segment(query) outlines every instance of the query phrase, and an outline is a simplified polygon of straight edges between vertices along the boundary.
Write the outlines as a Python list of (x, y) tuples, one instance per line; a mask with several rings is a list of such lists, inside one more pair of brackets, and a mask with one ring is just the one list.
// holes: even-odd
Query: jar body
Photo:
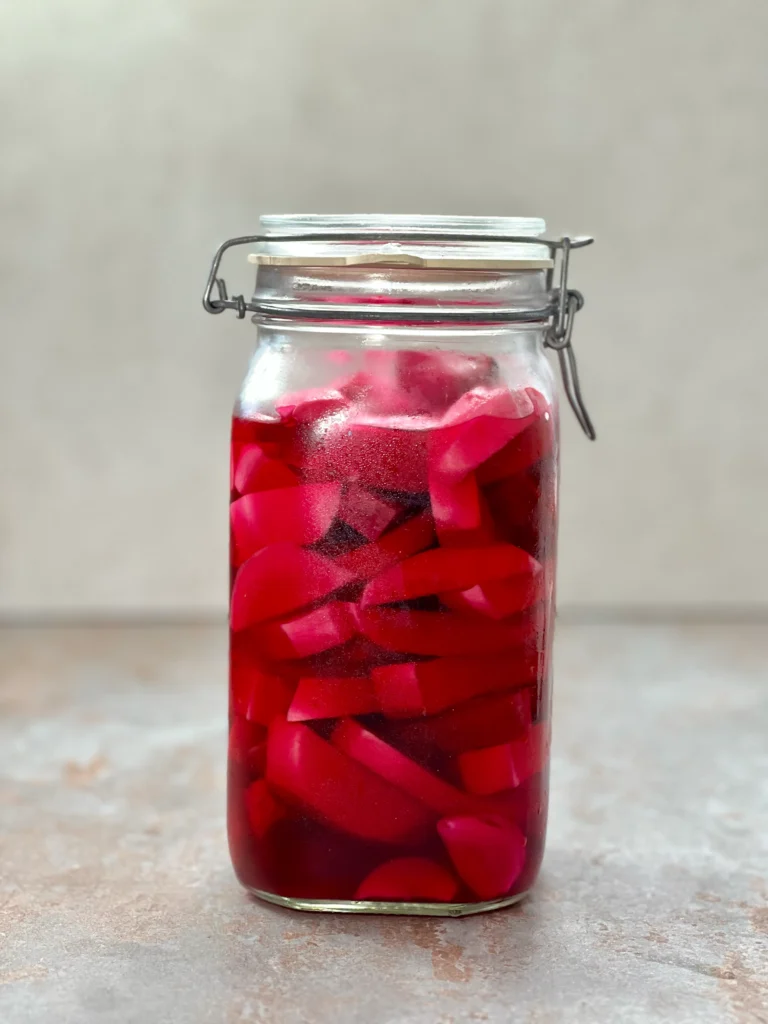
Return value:
[(514, 902), (528, 891), (539, 869), (545, 839), (550, 726), (550, 678), (557, 514), (558, 422), (553, 378), (543, 351), (542, 326), (497, 325), (294, 323), (262, 323), (257, 349), (236, 406), (232, 429), (230, 718), (228, 824), (231, 853), (237, 876), (248, 889), (267, 899), (304, 909), (460, 915)]

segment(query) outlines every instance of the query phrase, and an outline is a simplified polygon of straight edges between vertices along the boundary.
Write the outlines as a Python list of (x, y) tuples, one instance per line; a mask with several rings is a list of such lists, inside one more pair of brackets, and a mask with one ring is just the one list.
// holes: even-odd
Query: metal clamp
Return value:
[[(555, 260), (560, 251), (559, 280), (556, 295), (548, 306), (537, 313), (542, 319), (550, 319), (543, 344), (557, 353), (566, 395), (577, 420), (588, 438), (595, 441), (596, 434), (582, 396), (575, 355), (571, 342), (575, 314), (583, 307), (584, 299), (580, 292), (568, 288), (568, 275), (571, 251), (591, 244), (595, 240), (588, 236), (548, 240), (527, 236), (507, 236), (432, 230), (428, 232), (403, 228), (385, 232), (379, 228), (343, 233), (330, 232), (239, 236), (225, 241), (218, 248), (214, 256), (203, 296), (203, 307), (208, 313), (218, 314), (227, 309), (233, 309), (239, 319), (244, 319), (247, 312), (299, 317), (314, 314), (300, 304), (280, 306), (279, 310), (274, 302), (247, 302), (242, 294), (229, 298), (225, 280), (218, 276), (223, 255), (232, 247), (264, 243), (319, 242), (358, 242), (388, 240), (463, 242), (490, 242), (546, 245)], [(459, 310), (455, 308), (432, 310), (425, 316), (425, 320), (484, 322), (489, 320), (509, 322), (531, 322), (531, 311), (507, 309), (495, 311), (486, 309)], [(367, 311), (344, 308), (344, 318), (366, 320), (372, 315)], [(551, 294), (555, 269), (547, 271), (547, 287)], [(388, 319), (397, 319), (397, 308), (390, 306), (385, 313)], [(412, 305), (402, 314), (411, 320), (415, 312)], [(313, 312), (327, 316), (328, 306)], [(219, 294), (214, 298), (214, 288)]]
[(583, 431), (590, 440), (596, 440), (596, 433), (582, 396), (578, 371), (575, 355), (571, 342), (575, 314), (584, 306), (584, 296), (577, 290), (568, 288), (568, 273), (572, 241), (565, 236), (561, 241), (560, 279), (558, 293), (556, 314), (546, 333), (544, 342), (545, 346), (557, 352), (565, 392), (571, 407)]

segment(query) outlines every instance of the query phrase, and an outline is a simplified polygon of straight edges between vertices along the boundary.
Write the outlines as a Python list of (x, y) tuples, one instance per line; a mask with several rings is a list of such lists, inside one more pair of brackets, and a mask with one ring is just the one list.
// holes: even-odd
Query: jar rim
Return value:
[(260, 216), (260, 226), (265, 234), (295, 234), (324, 231), (330, 233), (372, 229), (390, 234), (409, 230), (496, 235), (529, 235), (533, 238), (543, 235), (546, 230), (546, 223), (542, 218), (502, 216), (396, 214), (313, 214), (270, 214)]

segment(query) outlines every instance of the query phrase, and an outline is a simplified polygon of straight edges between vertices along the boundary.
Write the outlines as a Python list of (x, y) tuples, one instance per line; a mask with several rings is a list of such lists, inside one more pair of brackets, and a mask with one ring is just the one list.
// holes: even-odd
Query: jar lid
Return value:
[(249, 262), (261, 265), (312, 266), (397, 265), (450, 268), (547, 269), (554, 266), (549, 246), (536, 241), (547, 229), (541, 218), (362, 214), (355, 215), (281, 214), (261, 216), (260, 233), (266, 237), (249, 257)]

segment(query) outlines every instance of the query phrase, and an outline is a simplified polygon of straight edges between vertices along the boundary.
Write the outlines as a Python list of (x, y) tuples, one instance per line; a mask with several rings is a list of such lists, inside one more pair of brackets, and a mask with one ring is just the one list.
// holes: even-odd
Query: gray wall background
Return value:
[[(591, 446), (565, 415), (559, 600), (567, 609), (753, 609), (768, 606), (768, 245), (768, 132), (768, 6), (761, 0), (717, 3), (615, 0), (268, 0), (32, 0), (0, 6), (1, 269), (0, 276), (0, 615), (222, 613), (226, 602), (227, 431), (230, 408), (252, 339), (250, 324), (205, 316), (198, 301), (213, 248), (224, 237), (254, 230), (259, 213), (286, 210), (541, 214), (555, 231), (593, 232), (599, 243), (575, 262), (575, 282), (588, 296), (576, 336), (586, 394), (601, 437)], [(244, 259), (232, 260), (230, 285), (250, 283)]]

